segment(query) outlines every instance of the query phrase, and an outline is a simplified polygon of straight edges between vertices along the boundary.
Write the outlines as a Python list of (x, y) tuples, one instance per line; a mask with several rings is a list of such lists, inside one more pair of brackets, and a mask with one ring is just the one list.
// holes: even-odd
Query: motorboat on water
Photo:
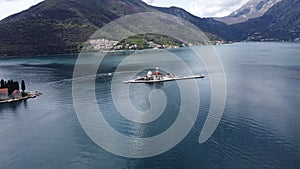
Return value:
[(156, 71), (154, 72), (148, 71), (147, 75), (143, 77), (139, 77), (135, 79), (123, 81), (125, 84), (132, 83), (155, 83), (168, 81), (183, 80), (188, 79), (205, 78), (205, 75), (191, 75), (185, 76), (179, 75), (175, 75), (171, 73), (164, 74), (159, 71), (159, 67), (156, 67)]

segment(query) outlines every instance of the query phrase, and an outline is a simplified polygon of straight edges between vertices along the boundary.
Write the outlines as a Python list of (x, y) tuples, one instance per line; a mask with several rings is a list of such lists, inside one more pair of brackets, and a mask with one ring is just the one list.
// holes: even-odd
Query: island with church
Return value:
[(27, 92), (25, 91), (26, 89), (25, 81), (23, 79), (21, 82), (21, 92), (20, 90), (20, 86), (18, 81), (10, 80), (5, 81), (4, 79), (1, 79), (0, 88), (0, 104), (3, 103), (8, 103), (20, 101), (29, 99), (30, 98), (34, 98), (43, 94), (37, 91), (33, 92)]

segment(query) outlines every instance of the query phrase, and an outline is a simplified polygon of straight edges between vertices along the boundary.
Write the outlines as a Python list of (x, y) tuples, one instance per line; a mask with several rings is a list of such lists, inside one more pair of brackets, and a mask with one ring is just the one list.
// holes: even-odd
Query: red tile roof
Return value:
[(1, 94), (2, 92), (5, 93), (3, 92), (8, 92), (8, 88), (2, 88), (4, 89), (0, 89)]
[(20, 91), (19, 90), (15, 90), (11, 93), (13, 94), (20, 93)]

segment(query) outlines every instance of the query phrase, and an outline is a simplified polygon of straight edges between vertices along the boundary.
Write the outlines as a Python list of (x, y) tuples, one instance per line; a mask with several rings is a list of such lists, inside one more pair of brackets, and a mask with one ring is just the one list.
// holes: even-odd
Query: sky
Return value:
[(38, 3), (44, 0), (0, 0), (0, 20), (4, 19), (6, 17), (11, 15), (22, 11), (29, 8), (29, 7)]
[(226, 16), (235, 11), (241, 7), (249, 1), (250, 0), (142, 0), (145, 2), (151, 5), (155, 6), (168, 7), (173, 6), (180, 7), (193, 14), (194, 15), (201, 17), (219, 17)]
[[(197, 16), (202, 17), (219, 17), (228, 15), (232, 12), (236, 10), (246, 3), (246, 2), (250, 0), (142, 0), (145, 2), (151, 5), (164, 7), (168, 7), (173, 6), (180, 7)], [(29, 8), (29, 7), (42, 1), (44, 0), (0, 0), (0, 20), (8, 16), (22, 11)]]

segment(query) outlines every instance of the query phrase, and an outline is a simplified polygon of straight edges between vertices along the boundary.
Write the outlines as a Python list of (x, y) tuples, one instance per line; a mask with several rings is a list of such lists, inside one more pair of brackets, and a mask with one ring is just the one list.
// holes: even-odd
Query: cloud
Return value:
[(142, 0), (148, 4), (152, 5), (154, 2), (154, 0)]
[(8, 16), (22, 11), (25, 10), (33, 5), (34, 5), (44, 0), (0, 0), (0, 20)]
[(238, 9), (243, 5), (249, 1), (249, 0), (204, 0), (192, 0), (194, 1), (190, 3), (188, 11), (198, 16), (207, 17), (217, 17), (229, 15), (232, 12)]
[(1, 2), (10, 1), (16, 1), (14, 0), (0, 0), (0, 4)]
[(204, 17), (205, 17), (226, 16), (240, 8), (243, 5), (249, 1), (250, 0), (142, 0), (150, 5), (166, 7), (175, 6), (180, 7), (197, 16)]

